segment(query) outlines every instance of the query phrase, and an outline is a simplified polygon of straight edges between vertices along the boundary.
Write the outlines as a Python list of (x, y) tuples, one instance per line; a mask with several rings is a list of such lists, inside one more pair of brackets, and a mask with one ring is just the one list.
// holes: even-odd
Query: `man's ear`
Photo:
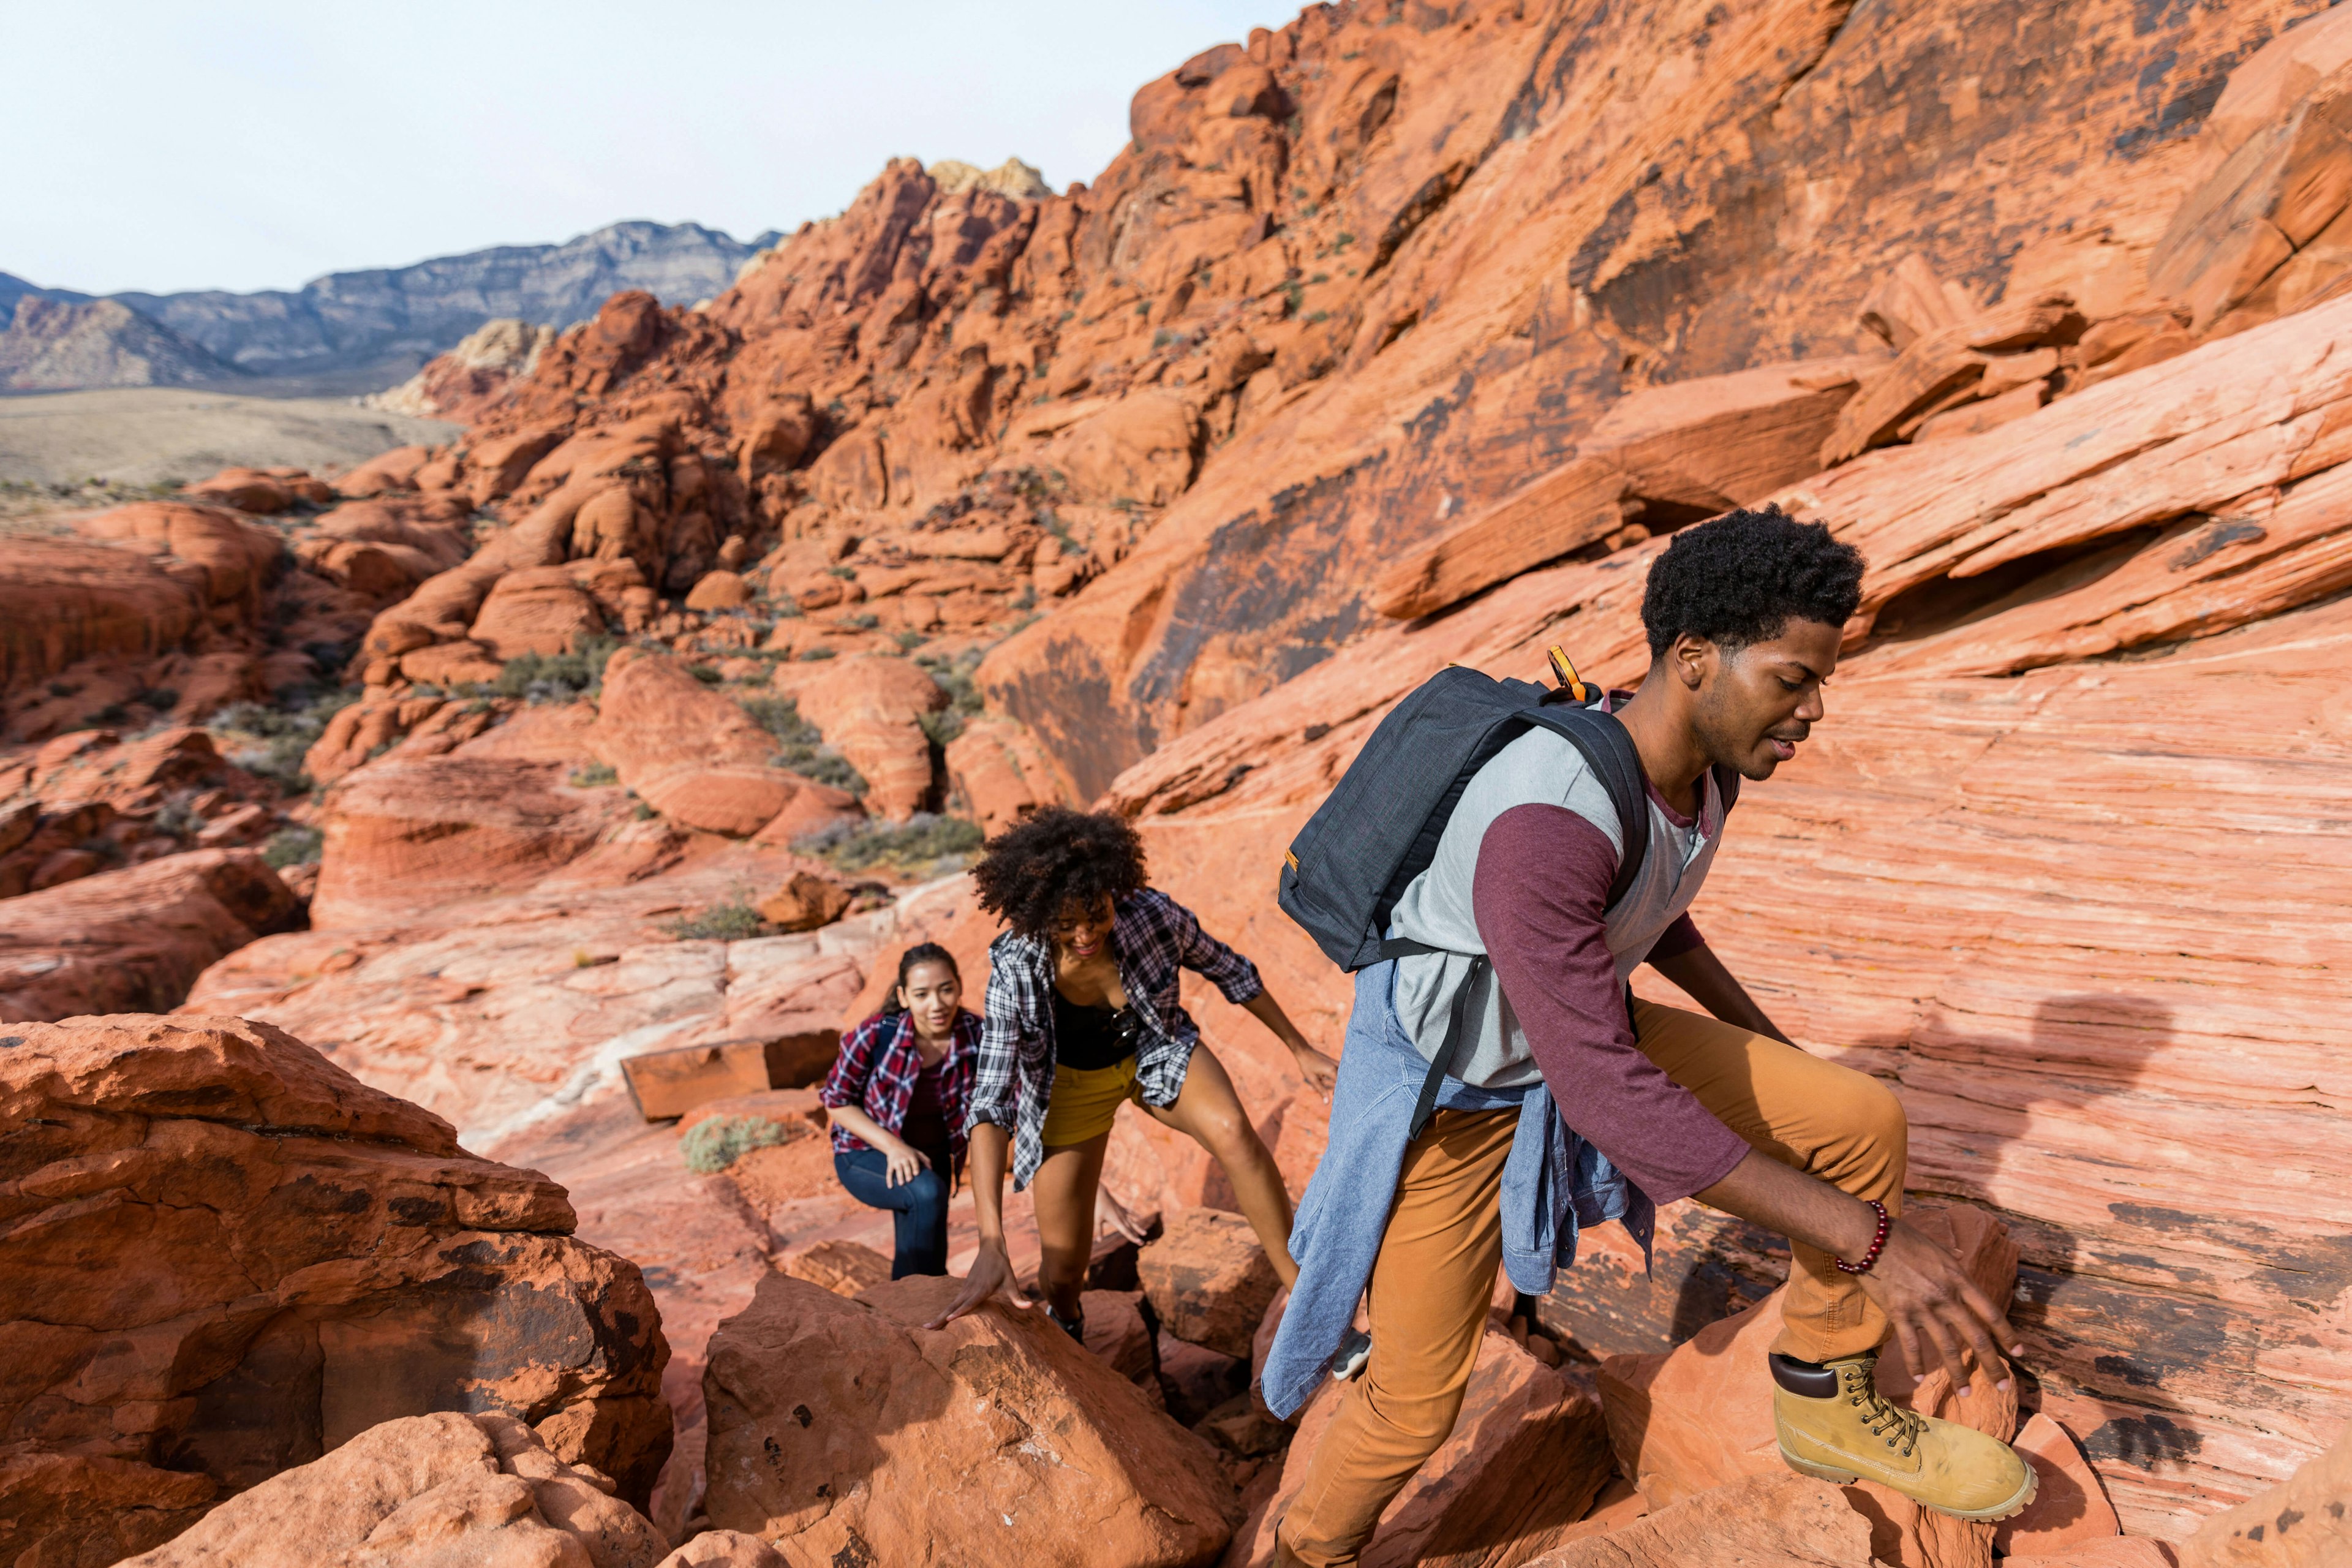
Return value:
[(1696, 691), (1716, 670), (1720, 656), (1718, 647), (1711, 641), (1686, 633), (1679, 635), (1668, 653), (1670, 666), (1677, 680), (1688, 690)]

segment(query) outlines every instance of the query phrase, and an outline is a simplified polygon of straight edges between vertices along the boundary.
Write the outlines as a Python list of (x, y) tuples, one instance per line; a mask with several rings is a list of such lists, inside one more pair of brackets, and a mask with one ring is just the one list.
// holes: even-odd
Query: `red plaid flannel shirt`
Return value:
[[(846, 1037), (818, 1096), (827, 1108), (855, 1106), (893, 1134), (902, 1129), (917, 1080), (923, 1069), (911, 1016), (904, 1012), (870, 1016)], [(939, 1068), (938, 1094), (953, 1158), (960, 1167), (965, 1157), (967, 1110), (982, 1032), (982, 1019), (968, 1010), (959, 1009), (952, 1026), (950, 1049)], [(870, 1146), (836, 1124), (830, 1130), (836, 1152), (856, 1152)]]

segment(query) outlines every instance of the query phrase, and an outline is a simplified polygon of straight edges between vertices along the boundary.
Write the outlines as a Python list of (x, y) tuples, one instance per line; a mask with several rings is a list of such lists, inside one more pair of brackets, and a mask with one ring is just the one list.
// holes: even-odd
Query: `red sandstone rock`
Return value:
[(608, 661), (592, 746), (646, 803), (680, 825), (736, 837), (750, 837), (789, 812), (796, 833), (811, 831), (829, 817), (856, 815), (855, 799), (769, 763), (778, 750), (775, 739), (731, 700), (705, 687), (671, 658), (625, 647)]
[(2097, 1475), (2082, 1454), (2075, 1438), (2062, 1424), (2036, 1412), (2027, 1418), (2011, 1441), (2036, 1469), (2038, 1484), (2034, 1498), (2022, 1514), (1996, 1524), (1993, 1543), (1996, 1551), (2011, 1559), (2062, 1554), (2074, 1547), (2118, 1536), (2120, 1524)]
[(775, 685), (795, 698), (802, 715), (817, 728), (867, 782), (867, 806), (888, 819), (903, 819), (929, 802), (934, 793), (929, 739), (919, 722), (923, 716), (947, 708), (950, 696), (930, 675), (908, 660), (870, 654), (815, 665), (779, 666)]
[(840, 1297), (856, 1298), (870, 1289), (887, 1283), (891, 1277), (891, 1259), (877, 1250), (853, 1242), (829, 1240), (787, 1254), (782, 1264), (782, 1271), (793, 1278), (813, 1283)]
[(756, 906), (762, 920), (786, 932), (810, 931), (831, 923), (845, 913), (853, 899), (848, 889), (829, 879), (804, 872), (795, 872), (783, 887)]
[(786, 1560), (759, 1537), (734, 1531), (713, 1531), (698, 1533), (656, 1564), (655, 1568), (790, 1568)]
[(416, 472), (431, 458), (431, 448), (411, 446), (394, 448), (353, 467), (333, 480), (335, 489), (346, 498), (362, 499), (393, 491), (414, 489)]
[(1874, 359), (1856, 357), (1763, 367), (1636, 393), (1611, 407), (1566, 464), (1537, 479), (1426, 550), (1385, 571), (1368, 595), (1372, 607), (1384, 616), (1407, 619), (1433, 612), (1549, 560), (1609, 541), (1656, 508), (1677, 519), (1751, 502), (1817, 470), (1820, 447)]
[(59, 886), (0, 900), (0, 1021), (53, 1020), (80, 1015), (175, 1006), (205, 966), (266, 933), (284, 930), (299, 917), (296, 898), (257, 855), (244, 849), (203, 849), (69, 880)]
[(2051, 1556), (2016, 1557), (2004, 1560), (2019, 1568), (2177, 1568), (2179, 1559), (2171, 1549), (2146, 1537), (2116, 1537), (2084, 1542)]
[(1121, 1376), (1139, 1385), (1150, 1384), (1156, 1391), (1158, 1365), (1156, 1339), (1141, 1310), (1143, 1296), (1139, 1290), (1090, 1289), (1082, 1292), (1081, 1304), (1086, 1328), (1085, 1345)]
[(1247, 1223), (1239, 1215), (1197, 1208), (1170, 1221), (1163, 1235), (1140, 1252), (1138, 1268), (1144, 1290), (1166, 1332), (1228, 1357), (1249, 1359), (1253, 1339), (1279, 1285), (1272, 1265)]
[[(1534, 1360), (1497, 1326), (1491, 1325), (1483, 1338), (1455, 1430), (1389, 1507), (1362, 1559), (1367, 1568), (1391, 1568), (1430, 1561), (1506, 1568), (1534, 1559), (1573, 1536), (1610, 1473), (1605, 1428), (1598, 1403), (1589, 1392)], [(1264, 1568), (1273, 1561), (1273, 1530), (1303, 1485), (1307, 1467), (1337, 1406), (1336, 1395), (1330, 1390), (1316, 1396), (1300, 1419), (1278, 1486), (1249, 1533), (1237, 1535), (1224, 1560), (1226, 1568)]]
[[(489, 590), (471, 627), (470, 639), (487, 650), (492, 659), (501, 662), (528, 654), (550, 655), (572, 651), (583, 638), (604, 632), (604, 616), (589, 595), (564, 567), (551, 566), (509, 572)], [(404, 658), (403, 669), (417, 679), (416, 656)]]
[(528, 885), (588, 853), (623, 816), (623, 804), (607, 794), (569, 788), (561, 765), (452, 756), (409, 762), (386, 761), (347, 775), (327, 796), (319, 816), (326, 836), (310, 916), (318, 929), (367, 925), (394, 911), (408, 911)]
[(1847, 1506), (1836, 1487), (1785, 1473), (1760, 1476), (1695, 1497), (1623, 1527), (1527, 1561), (1528, 1568), (1677, 1568), (1685, 1563), (1736, 1563), (1753, 1568), (1864, 1568), (1873, 1563), (1868, 1523)]
[(751, 1308), (719, 1330), (706, 1382), (710, 1415), (709, 1510), (713, 1523), (782, 1542), (790, 1561), (823, 1561), (840, 1552), (909, 1565), (967, 1561), (1016, 1541), (1024, 1562), (1180, 1565), (1213, 1554), (1231, 1531), (1231, 1496), (1205, 1447), (1148, 1405), (1135, 1388), (1037, 1314), (991, 1308), (935, 1332), (915, 1327), (950, 1300), (958, 1281), (915, 1278), (879, 1287), (855, 1302), (781, 1275), (763, 1281)]
[(2347, 1428), (2326, 1452), (2303, 1465), (2286, 1482), (2204, 1521), (2179, 1550), (2182, 1568), (2320, 1568), (2343, 1561), (2352, 1550), (2352, 1428)]
[(704, 574), (688, 593), (685, 600), (687, 608), (704, 611), (739, 608), (750, 602), (751, 591), (741, 576), (734, 572), (716, 570)]
[(407, 1568), (458, 1563), (498, 1568), (558, 1563), (567, 1568), (652, 1568), (667, 1545), (642, 1514), (609, 1494), (613, 1482), (592, 1468), (563, 1463), (530, 1427), (509, 1415), (449, 1413), (395, 1418), (368, 1429), (323, 1457), (280, 1473), (226, 1503), (169, 1543), (129, 1561), (139, 1568), (189, 1568), (225, 1562), (267, 1568), (332, 1562)]
[[(310, 1460), (380, 1421), (467, 1404), (528, 1420), (556, 1457), (616, 1476), (624, 1496), (643, 1500), (667, 1449), (668, 1418), (654, 1397), (667, 1350), (636, 1267), (570, 1239), (572, 1214), (561, 1190), (539, 1176), (467, 1155), (439, 1118), (360, 1083), (282, 1032), (228, 1019), (175, 1021), (128, 1016), (19, 1026), (0, 1059), (0, 1113), (26, 1132), (12, 1143), (0, 1263), (0, 1317), (10, 1338), (5, 1458), (59, 1454), (201, 1473), (226, 1494)], [(91, 1511), (19, 1548), (45, 1560), (77, 1561), (79, 1540), (124, 1540), (109, 1512)], [(89, 1479), (35, 1470), (28, 1482), (90, 1497)], [(106, 1496), (109, 1506), (157, 1507), (149, 1497)]]

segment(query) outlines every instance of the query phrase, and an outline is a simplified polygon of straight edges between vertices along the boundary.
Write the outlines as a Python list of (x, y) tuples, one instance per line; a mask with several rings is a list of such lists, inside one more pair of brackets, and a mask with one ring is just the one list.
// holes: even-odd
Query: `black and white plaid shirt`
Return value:
[[(1180, 1002), (1180, 967), (1191, 967), (1216, 984), (1228, 1002), (1244, 1005), (1265, 989), (1252, 962), (1203, 932), (1192, 911), (1154, 889), (1132, 895), (1115, 914), (1110, 941), (1122, 988), (1150, 1026), (1138, 1052), (1137, 1079), (1145, 1103), (1164, 1108), (1177, 1101), (1199, 1034), (1198, 1026)], [(984, 1121), (1011, 1130), (1013, 1135), (1013, 1189), (1024, 1189), (1045, 1157), (1042, 1137), (1055, 1066), (1052, 999), (1055, 966), (1051, 942), (1006, 932), (992, 942), (981, 1043), (970, 1101), (970, 1125)]]

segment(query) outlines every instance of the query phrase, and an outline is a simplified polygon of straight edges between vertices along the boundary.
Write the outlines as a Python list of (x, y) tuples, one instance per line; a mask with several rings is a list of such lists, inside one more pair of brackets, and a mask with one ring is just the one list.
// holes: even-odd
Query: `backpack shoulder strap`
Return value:
[(1646, 777), (1631, 737), (1618, 720), (1593, 708), (1562, 705), (1535, 708), (1528, 714), (1529, 721), (1559, 734), (1578, 749), (1606, 792), (1618, 816), (1622, 842), (1619, 865), (1608, 892), (1606, 908), (1615, 908), (1631, 888), (1647, 854), (1651, 826)]

